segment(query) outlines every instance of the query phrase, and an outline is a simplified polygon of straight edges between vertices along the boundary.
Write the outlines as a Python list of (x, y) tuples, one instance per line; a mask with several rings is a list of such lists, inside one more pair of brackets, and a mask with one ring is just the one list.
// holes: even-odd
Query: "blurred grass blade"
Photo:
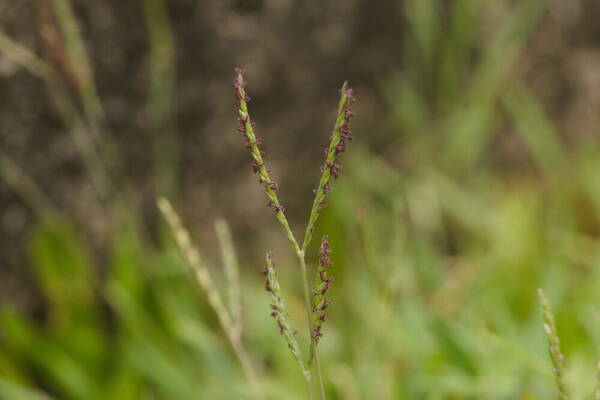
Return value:
[(54, 69), (27, 49), (14, 41), (0, 30), (0, 53), (7, 57), (12, 62), (22, 67), (45, 82), (50, 96), (66, 126), (80, 157), (88, 172), (101, 199), (107, 199), (110, 184), (110, 180), (106, 172), (105, 165), (95, 146), (93, 138), (89, 136), (90, 130), (81, 118), (77, 109), (71, 98), (68, 90)]
[(80, 338), (70, 335), (50, 335), (41, 325), (33, 323), (18, 313), (3, 311), (0, 315), (0, 320), (3, 331), (3, 344), (12, 350), (14, 359), (18, 362), (29, 362), (30, 370), (29, 374), (44, 376), (57, 393), (61, 393), (68, 398), (89, 398), (95, 396), (97, 385), (95, 379), (98, 371), (90, 355), (76, 350), (71, 342), (75, 341), (80, 342)]
[(159, 208), (170, 227), (174, 235), (179, 248), (187, 262), (194, 272), (198, 282), (201, 287), (206, 293), (209, 303), (215, 312), (223, 329), (226, 333), (235, 353), (241, 364), (247, 379), (255, 395), (256, 399), (266, 399), (258, 380), (258, 378), (253, 365), (244, 347), (240, 337), (237, 334), (230, 315), (222, 300), (217, 288), (212, 279), (204, 262), (203, 262), (197, 249), (192, 243), (189, 234), (183, 225), (179, 217), (168, 200), (160, 198), (157, 202)]
[(229, 308), (231, 313), (233, 325), (238, 336), (241, 336), (243, 321), (242, 316), (241, 286), (240, 281), (239, 266), (230, 231), (227, 222), (220, 218), (215, 221), (215, 229), (219, 243), (224, 269), (226, 279), (229, 302)]
[(44, 393), (27, 387), (25, 387), (13, 382), (11, 382), (0, 377), (0, 398), (8, 400), (52, 400), (52, 398)]
[(182, 368), (177, 359), (170, 357), (168, 353), (163, 351), (154, 343), (149, 342), (142, 337), (138, 337), (126, 345), (126, 353), (133, 364), (146, 376), (154, 382), (164, 391), (168, 398), (179, 399), (194, 399), (201, 398), (200, 394), (203, 389), (194, 383), (194, 379), (191, 373)]
[(12, 62), (26, 69), (33, 75), (43, 79), (48, 79), (48, 76), (53, 72), (50, 66), (36, 56), (26, 48), (20, 45), (8, 37), (4, 32), (0, 31), (0, 52)]
[(18, 193), (26, 204), (43, 219), (58, 214), (54, 204), (46, 195), (42, 190), (8, 154), (0, 150), (0, 176), (14, 191)]
[(209, 303), (218, 317), (223, 328), (228, 334), (232, 334), (232, 323), (230, 315), (222, 300), (217, 288), (211, 277), (207, 267), (201, 258), (198, 250), (192, 243), (188, 232), (184, 227), (179, 217), (168, 200), (160, 198), (157, 203), (160, 210), (171, 229), (177, 244), (183, 256), (195, 275), (200, 286), (206, 293)]
[(490, 141), (494, 123), (493, 105), (496, 100), (512, 66), (525, 44), (530, 32), (534, 29), (548, 5), (548, 0), (533, 0), (519, 2), (508, 16), (491, 43), (485, 46), (482, 60), (473, 76), (471, 85), (463, 97), (464, 101), (451, 120), (447, 146), (447, 163), (465, 170), (470, 169), (486, 148)]
[[(416, 43), (420, 57), (424, 60), (424, 65), (429, 68), (433, 68), (434, 64), (435, 44), (438, 33), (440, 28), (437, 3), (433, 0), (409, 0), (404, 3), (404, 12), (408, 21), (413, 34), (415, 38), (414, 43)], [(430, 69), (428, 73), (432, 72)]]
[(172, 198), (176, 196), (178, 171), (179, 147), (173, 121), (173, 100), (176, 76), (174, 46), (173, 36), (167, 6), (165, 0), (143, 0), (143, 4), (150, 47), (149, 61), (150, 65), (150, 76), (147, 111), (152, 131), (154, 144), (155, 182), (157, 195)]
[(56, 329), (63, 332), (77, 327), (77, 324), (85, 322), (94, 325), (99, 322), (97, 305), (93, 291), (94, 274), (90, 259), (85, 248), (74, 229), (64, 222), (54, 221), (41, 226), (35, 231), (31, 248), (31, 252), (35, 267), (36, 279), (43, 291), (50, 306), (50, 323)]
[(450, 110), (455, 104), (456, 99), (461, 96), (463, 87), (462, 83), (468, 74), (472, 60), (472, 51), (476, 47), (479, 36), (479, 17), (482, 9), (487, 4), (480, 0), (454, 0), (451, 8), (451, 26), (440, 46), (439, 72), (441, 76), (439, 80), (439, 88), (435, 97), (440, 100), (441, 110)]
[(78, 93), (81, 99), (86, 117), (99, 144), (103, 156), (106, 160), (108, 166), (113, 167), (119, 165), (120, 161), (118, 158), (117, 147), (108, 129), (100, 99), (94, 80), (92, 65), (85, 46), (76, 17), (69, 0), (45, 0), (52, 1), (53, 8), (65, 45), (69, 60), (76, 78)]
[(138, 298), (143, 298), (145, 286), (147, 285), (146, 276), (146, 270), (143, 263), (144, 247), (142, 242), (136, 230), (129, 226), (125, 226), (113, 233), (113, 237), (111, 249), (111, 260), (107, 285), (109, 286), (115, 282), (121, 285)]
[(558, 134), (545, 113), (541, 105), (534, 96), (530, 89), (520, 82), (503, 98), (503, 102), (511, 115), (516, 125), (517, 130), (525, 142), (533, 158), (536, 162), (541, 170), (548, 176), (552, 176), (559, 172), (566, 166), (567, 162), (566, 157), (562, 149)]

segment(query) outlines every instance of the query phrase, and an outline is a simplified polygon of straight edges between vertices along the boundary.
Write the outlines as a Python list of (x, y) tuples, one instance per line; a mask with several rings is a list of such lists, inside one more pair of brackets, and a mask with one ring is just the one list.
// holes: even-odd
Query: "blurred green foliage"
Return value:
[[(489, 2), (462, 0), (450, 2), (448, 21), (441, 21), (440, 3), (433, 0), (408, 0), (404, 6), (411, 34), (405, 39), (405, 64), (395, 75), (382, 80), (382, 90), (391, 114), (377, 129), (385, 131), (386, 148), (394, 150), (394, 158), (355, 143), (344, 156), (344, 172), (331, 197), (331, 205), (323, 215), (319, 229), (331, 237), (336, 280), (331, 293), (334, 303), (320, 348), (327, 390), (331, 399), (547, 399), (556, 396), (535, 288), (545, 287), (557, 313), (558, 330), (567, 359), (567, 383), (576, 399), (592, 398), (599, 344), (600, 258), (600, 147), (597, 139), (566, 149), (540, 104), (524, 81), (510, 80), (511, 67), (548, 2), (540, 0), (519, 1), (504, 13), (488, 44), (480, 45), (481, 11)], [(211, 309), (166, 234), (157, 247), (129, 226), (115, 227), (107, 261), (92, 258), (89, 244), (67, 218), (43, 218), (30, 237), (30, 257), (33, 277), (46, 302), (44, 316), (28, 316), (5, 304), (0, 315), (0, 397), (8, 400), (33, 399), (239, 399), (251, 398), (251, 393)], [(256, 265), (242, 265), (244, 338), (270, 399), (301, 399), (305, 393), (292, 358), (268, 315), (268, 301)], [(513, 125), (532, 165), (512, 173), (498, 167), (493, 136), (504, 123)], [(304, 317), (299, 282), (282, 259), (281, 279), (292, 318), (301, 326)], [(157, 36), (167, 23), (154, 13), (147, 14)], [(171, 42), (166, 39), (153, 50), (160, 55)], [(156, 76), (170, 75), (169, 66), (158, 66)], [(168, 110), (157, 95), (152, 99), (157, 109)], [(168, 126), (168, 115), (159, 122)]]

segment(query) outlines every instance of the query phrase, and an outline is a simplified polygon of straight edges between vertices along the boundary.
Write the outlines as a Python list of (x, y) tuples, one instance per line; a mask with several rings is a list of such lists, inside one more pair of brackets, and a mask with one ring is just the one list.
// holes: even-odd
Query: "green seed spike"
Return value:
[(323, 166), (321, 167), (322, 173), (318, 187), (315, 191), (315, 196), (301, 249), (306, 250), (312, 238), (313, 231), (321, 209), (326, 207), (326, 199), (328, 191), (331, 190), (331, 178), (337, 179), (341, 167), (335, 163), (336, 157), (345, 150), (346, 142), (352, 140), (350, 134), (349, 127), (349, 123), (354, 114), (350, 108), (355, 99), (353, 95), (353, 90), (349, 88), (346, 81), (340, 91), (341, 95), (340, 99), (335, 123), (330, 142), (329, 147), (325, 149), (325, 161)]
[(565, 367), (564, 362), (564, 357), (560, 350), (560, 341), (557, 332), (554, 315), (551, 310), (550, 304), (542, 289), (538, 289), (538, 293), (542, 307), (544, 322), (544, 329), (548, 338), (548, 347), (549, 353), (553, 366), (553, 373), (558, 392), (558, 396), (559, 400), (568, 400), (567, 390), (564, 380)]
[(309, 367), (311, 366), (315, 356), (316, 348), (322, 336), (322, 326), (328, 315), (326, 311), (331, 302), (327, 296), (330, 287), (333, 280), (330, 276), (328, 271), (332, 264), (329, 258), (331, 251), (328, 240), (328, 236), (323, 236), (319, 250), (319, 259), (315, 281), (315, 288), (313, 292), (313, 300), (311, 334), (311, 344), (308, 362)]
[(233, 81), (235, 92), (239, 102), (238, 117), (239, 125), (238, 130), (244, 135), (244, 139), (246, 146), (250, 151), (253, 161), (253, 168), (259, 177), (259, 181), (263, 186), (269, 202), (269, 206), (275, 210), (276, 216), (285, 233), (287, 238), (296, 253), (300, 250), (299, 246), (291, 230), (285, 214), (285, 209), (278, 199), (276, 192), (278, 186), (271, 178), (268, 170), (265, 165), (263, 158), (263, 154), (259, 147), (262, 141), (256, 137), (254, 130), (254, 125), (249, 114), (247, 104), (250, 99), (245, 90), (246, 82), (243, 76), (244, 70), (236, 68), (236, 76)]
[(307, 372), (302, 359), (302, 355), (296, 338), (294, 332), (291, 327), (285, 304), (281, 296), (281, 290), (275, 266), (274, 252), (267, 252), (266, 258), (267, 264), (262, 273), (266, 276), (266, 283), (265, 288), (269, 294), (272, 300), (271, 307), (272, 312), (271, 315), (275, 319), (281, 334), (284, 338), (293, 356), (303, 372)]

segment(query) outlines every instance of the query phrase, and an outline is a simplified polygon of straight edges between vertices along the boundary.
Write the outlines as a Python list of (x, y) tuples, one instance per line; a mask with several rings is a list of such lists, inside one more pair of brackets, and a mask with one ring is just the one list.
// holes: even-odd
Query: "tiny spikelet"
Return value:
[(268, 199), (267, 205), (272, 208), (275, 212), (276, 217), (281, 225), (293, 249), (298, 252), (300, 249), (296, 240), (291, 230), (285, 215), (285, 208), (280, 202), (276, 193), (278, 189), (278, 184), (272, 180), (269, 169), (267, 168), (263, 159), (264, 154), (259, 147), (262, 143), (262, 139), (257, 138), (254, 131), (255, 124), (250, 118), (247, 103), (251, 100), (245, 90), (247, 83), (244, 79), (245, 69), (235, 68), (236, 75), (233, 81), (233, 85), (238, 102), (238, 131), (243, 135), (243, 139), (245, 146), (250, 152), (253, 159), (252, 166), (253, 170), (258, 176), (259, 183), (263, 186)]
[(292, 330), (284, 302), (281, 296), (281, 292), (278, 277), (275, 268), (274, 252), (268, 252), (266, 256), (267, 264), (263, 270), (263, 274), (266, 278), (265, 288), (271, 298), (272, 302), (270, 306), (271, 310), (271, 315), (275, 320), (282, 336), (283, 336), (293, 356), (298, 363), (302, 371), (305, 372), (305, 369), (301, 353), (294, 331)]
[(542, 307), (544, 323), (544, 329), (548, 338), (548, 347), (549, 353), (553, 366), (553, 373), (558, 392), (558, 396), (559, 400), (568, 400), (567, 390), (564, 380), (565, 367), (564, 362), (564, 357), (560, 350), (560, 341), (557, 332), (554, 315), (553, 316), (549, 302), (542, 289), (538, 289), (538, 293)]
[(341, 166), (335, 162), (336, 156), (345, 151), (347, 143), (352, 140), (349, 124), (354, 114), (352, 110), (352, 105), (355, 100), (352, 89), (345, 83), (340, 91), (341, 95), (337, 113), (336, 120), (330, 142), (329, 147), (324, 150), (325, 161), (321, 168), (322, 173), (318, 187), (313, 190), (315, 196), (305, 234), (302, 249), (306, 250), (312, 238), (312, 233), (321, 210), (327, 206), (326, 198), (329, 191), (331, 191), (332, 180), (336, 180), (339, 176)]
[(328, 269), (333, 265), (328, 255), (332, 253), (329, 245), (328, 236), (323, 236), (319, 250), (319, 259), (315, 282), (315, 288), (313, 292), (312, 310), (311, 341), (315, 343), (311, 348), (311, 352), (309, 356), (309, 365), (311, 364), (315, 349), (322, 335), (322, 326), (328, 317), (326, 310), (331, 304), (331, 300), (326, 296), (334, 279), (329, 274)]

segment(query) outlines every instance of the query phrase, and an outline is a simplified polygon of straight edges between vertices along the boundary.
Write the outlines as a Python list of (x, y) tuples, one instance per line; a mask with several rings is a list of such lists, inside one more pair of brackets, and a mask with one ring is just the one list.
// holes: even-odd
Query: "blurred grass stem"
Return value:
[(89, 130), (79, 115), (76, 107), (69, 95), (68, 90), (54, 69), (23, 46), (17, 43), (0, 31), (0, 52), (6, 56), (9, 60), (22, 67), (45, 82), (49, 93), (72, 138), (74, 144), (91, 178), (99, 197), (103, 200), (107, 200), (110, 186), (110, 180), (106, 172), (105, 166), (94, 145), (94, 141), (90, 139)]
[(226, 334), (240, 363), (248, 381), (255, 395), (255, 399), (264, 400), (265, 396), (259, 383), (258, 378), (253, 366), (242, 342), (238, 331), (235, 327), (228, 310), (222, 300), (217, 288), (212, 279), (206, 266), (203, 262), (198, 250), (192, 243), (188, 232), (183, 225), (179, 217), (173, 208), (170, 202), (164, 198), (159, 198), (157, 204), (174, 235), (180, 251), (188, 264), (192, 269), (196, 277), (199, 284), (206, 294), (210, 305), (216, 314), (222, 327)]
[(174, 130), (173, 111), (174, 92), (176, 77), (174, 41), (167, 6), (165, 0), (143, 0), (143, 5), (150, 46), (149, 63), (150, 80), (149, 85), (147, 111), (152, 130), (154, 151), (154, 168), (156, 192), (160, 196), (172, 198), (176, 195), (179, 152), (179, 144)]
[(242, 328), (242, 319), (241, 288), (238, 261), (233, 247), (233, 243), (228, 225), (224, 219), (220, 218), (215, 221), (215, 229), (221, 252), (227, 286), (229, 304), (229, 308), (232, 316), (232, 322), (237, 333), (241, 336)]
[(4, 151), (0, 151), (0, 175), (5, 182), (30, 206), (33, 211), (37, 213), (43, 218), (58, 214), (55, 206), (43, 191), (23, 169), (7, 154)]
[(564, 362), (564, 356), (560, 349), (560, 341), (558, 335), (554, 316), (551, 309), (550, 304), (542, 289), (538, 289), (538, 293), (542, 307), (544, 323), (544, 329), (547, 335), (548, 341), (548, 350), (553, 366), (553, 373), (558, 392), (558, 396), (559, 400), (568, 400), (567, 389), (564, 380), (565, 367)]
[(118, 147), (108, 127), (99, 95), (94, 80), (93, 68), (82, 37), (77, 19), (71, 5), (68, 0), (52, 0), (53, 9), (65, 44), (68, 57), (73, 67), (77, 83), (77, 90), (83, 107), (84, 113), (107, 164), (110, 169), (119, 171), (122, 163), (119, 158)]

